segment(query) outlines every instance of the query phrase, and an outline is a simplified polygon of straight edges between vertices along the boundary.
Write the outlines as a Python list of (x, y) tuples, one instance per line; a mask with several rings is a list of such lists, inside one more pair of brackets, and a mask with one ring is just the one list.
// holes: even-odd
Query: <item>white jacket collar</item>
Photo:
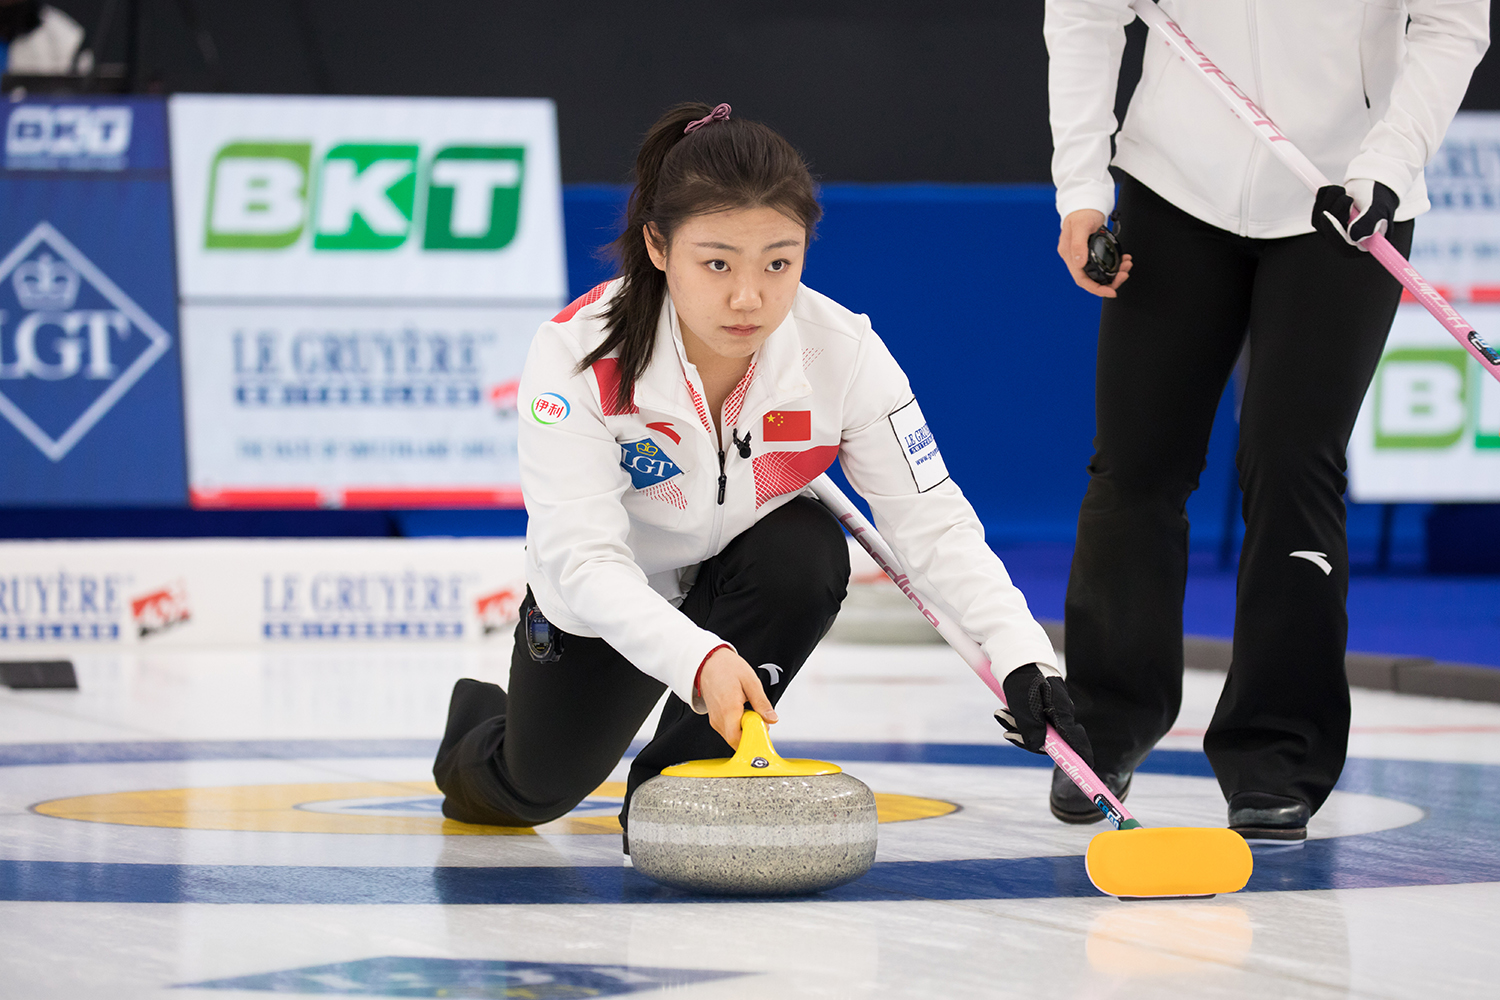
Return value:
[[(703, 387), (694, 367), (687, 358), (676, 311), (669, 293), (664, 295), (651, 363), (636, 386), (637, 405), (656, 410), (678, 410), (687, 415), (695, 413), (688, 387), (689, 381), (700, 394)], [(755, 377), (748, 388), (743, 411), (747, 414), (760, 407), (770, 408), (782, 402), (811, 394), (812, 386), (805, 376), (802, 344), (793, 309), (754, 355)]]

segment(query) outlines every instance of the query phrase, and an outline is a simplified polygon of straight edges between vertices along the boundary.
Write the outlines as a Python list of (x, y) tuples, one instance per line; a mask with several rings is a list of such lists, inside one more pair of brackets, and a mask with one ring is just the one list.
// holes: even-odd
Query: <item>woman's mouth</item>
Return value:
[(743, 337), (752, 335), (758, 331), (760, 327), (757, 325), (737, 325), (721, 327), (732, 336)]

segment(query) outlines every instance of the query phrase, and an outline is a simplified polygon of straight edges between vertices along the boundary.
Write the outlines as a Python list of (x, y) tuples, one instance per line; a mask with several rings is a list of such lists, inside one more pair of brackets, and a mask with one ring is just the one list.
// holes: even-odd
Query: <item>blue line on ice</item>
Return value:
[[(659, 886), (624, 867), (357, 867), (184, 865), (0, 860), (0, 900), (38, 901), (263, 904), (586, 904), (704, 902), (712, 900)], [(1500, 820), (1500, 765), (1353, 759), (1347, 766), (1339, 789), (1398, 799), (1423, 808), (1429, 815), (1418, 823), (1374, 833), (1310, 841), (1300, 850), (1258, 854), (1249, 892), (1500, 882), (1500, 853), (1494, 849), (1494, 832)], [(1080, 856), (879, 863), (858, 882), (809, 898), (832, 901), (1003, 899), (1095, 896)], [(307, 740), (128, 744), (37, 744), (0, 747), (0, 766), (155, 760), (425, 756), (432, 741)], [(787, 742), (784, 753), (844, 760), (999, 766), (1049, 766), (1051, 761), (1007, 747), (949, 744)], [(1141, 771), (1204, 777), (1212, 774), (1205, 757), (1196, 751), (1158, 750)]]

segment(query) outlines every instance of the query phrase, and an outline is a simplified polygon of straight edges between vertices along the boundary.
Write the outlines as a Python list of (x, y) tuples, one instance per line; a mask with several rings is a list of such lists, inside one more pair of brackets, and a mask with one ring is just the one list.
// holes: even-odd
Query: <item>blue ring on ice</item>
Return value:
[[(0, 860), (0, 901), (268, 904), (567, 904), (746, 902), (694, 895), (660, 886), (623, 866), (473, 868), (184, 865)], [(1310, 841), (1299, 850), (1259, 853), (1247, 891), (1290, 891), (1500, 882), (1500, 854), (1493, 846), (1500, 820), (1500, 765), (1361, 759), (1349, 759), (1338, 789), (1399, 799), (1426, 810), (1426, 818), (1408, 826), (1359, 835)], [(1088, 879), (1080, 856), (878, 863), (860, 881), (808, 898), (826, 901), (967, 900), (1100, 896)], [(435, 752), (434, 740), (298, 740), (262, 741), (27, 744), (0, 746), (0, 767), (150, 761), (419, 757)], [(954, 744), (788, 742), (778, 748), (788, 755), (841, 760), (1016, 767), (1051, 767), (1048, 759), (1001, 746)], [(1207, 758), (1198, 751), (1156, 750), (1139, 770), (1143, 772), (1212, 778)]]

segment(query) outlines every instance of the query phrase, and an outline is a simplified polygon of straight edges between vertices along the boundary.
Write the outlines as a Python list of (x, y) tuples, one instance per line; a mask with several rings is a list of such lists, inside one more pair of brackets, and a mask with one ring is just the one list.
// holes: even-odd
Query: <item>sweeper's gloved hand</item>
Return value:
[(1050, 723), (1064, 740), (1093, 768), (1092, 744), (1082, 726), (1075, 720), (1073, 703), (1062, 678), (1044, 675), (1036, 664), (1028, 664), (1011, 671), (1002, 683), (1008, 707), (996, 710), (995, 717), (1005, 730), (1005, 738), (1021, 748), (1040, 754), (1045, 753), (1046, 724)]
[(720, 734), (732, 748), (738, 749), (741, 736), (740, 720), (747, 707), (756, 711), (768, 723), (777, 722), (777, 716), (754, 669), (732, 649), (726, 645), (714, 651), (704, 663), (698, 677), (698, 692), (704, 703), (712, 728)]
[(1372, 235), (1387, 233), (1400, 199), (1391, 189), (1379, 182), (1367, 179), (1351, 179), (1346, 186), (1328, 185), (1318, 190), (1311, 219), (1313, 226), (1345, 254), (1351, 257), (1365, 251), (1359, 244)]

